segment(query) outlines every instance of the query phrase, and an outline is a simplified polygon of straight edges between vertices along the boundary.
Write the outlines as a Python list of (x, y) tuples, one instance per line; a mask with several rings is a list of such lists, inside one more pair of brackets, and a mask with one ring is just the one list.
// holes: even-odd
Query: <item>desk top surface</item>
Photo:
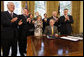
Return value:
[(27, 38), (30, 40), (31, 40), (32, 51), (34, 56), (83, 56), (83, 40), (74, 42), (72, 41), (61, 39), (60, 38), (54, 39), (49, 39), (46, 37), (37, 37), (31, 36)]

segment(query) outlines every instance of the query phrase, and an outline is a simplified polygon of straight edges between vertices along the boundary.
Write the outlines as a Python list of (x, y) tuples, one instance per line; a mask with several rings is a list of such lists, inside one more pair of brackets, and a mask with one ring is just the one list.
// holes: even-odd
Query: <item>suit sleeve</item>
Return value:
[(65, 18), (64, 20), (62, 15), (59, 20), (59, 23), (64, 24), (69, 23), (73, 23), (74, 21), (73, 22), (73, 17), (71, 16), (69, 16), (69, 20), (65, 21)]
[[(19, 15), (18, 18), (19, 19), (18, 23), (21, 19), (23, 23), (21, 24), (24, 25), (27, 23), (24, 18), (23, 15)], [(21, 26), (21, 25), (20, 24), (20, 26)]]
[(74, 21), (73, 22), (73, 17), (71, 16), (69, 16), (69, 20), (66, 21), (66, 23), (73, 23)]
[(58, 22), (60, 23), (58, 24), (64, 24), (65, 23), (62, 15), (61, 17), (60, 17)]
[(12, 26), (12, 24), (10, 20), (6, 18), (8, 17), (3, 13), (1, 15), (1, 24), (4, 26)]

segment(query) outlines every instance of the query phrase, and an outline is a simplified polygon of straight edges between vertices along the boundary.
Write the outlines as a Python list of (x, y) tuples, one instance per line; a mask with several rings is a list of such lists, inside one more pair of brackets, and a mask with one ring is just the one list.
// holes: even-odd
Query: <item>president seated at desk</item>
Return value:
[(55, 24), (54, 19), (51, 19), (49, 23), (50, 23), (50, 25), (46, 27), (44, 32), (44, 36), (49, 35), (50, 36), (54, 36), (58, 37), (58, 31), (56, 26), (54, 26), (54, 22)]

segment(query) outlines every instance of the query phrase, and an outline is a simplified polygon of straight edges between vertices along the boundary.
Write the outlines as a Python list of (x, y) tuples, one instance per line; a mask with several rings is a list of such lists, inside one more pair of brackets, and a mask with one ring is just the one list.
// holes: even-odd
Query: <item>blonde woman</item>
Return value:
[(35, 28), (34, 33), (35, 36), (42, 36), (42, 31), (43, 25), (42, 18), (39, 14), (39, 16), (37, 16), (37, 19), (34, 24)]

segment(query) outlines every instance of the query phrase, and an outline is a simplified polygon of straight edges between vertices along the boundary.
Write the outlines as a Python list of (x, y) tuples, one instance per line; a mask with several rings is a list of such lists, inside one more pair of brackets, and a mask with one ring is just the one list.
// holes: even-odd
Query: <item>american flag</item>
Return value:
[(60, 13), (60, 4), (59, 2), (58, 11), (58, 16)]

